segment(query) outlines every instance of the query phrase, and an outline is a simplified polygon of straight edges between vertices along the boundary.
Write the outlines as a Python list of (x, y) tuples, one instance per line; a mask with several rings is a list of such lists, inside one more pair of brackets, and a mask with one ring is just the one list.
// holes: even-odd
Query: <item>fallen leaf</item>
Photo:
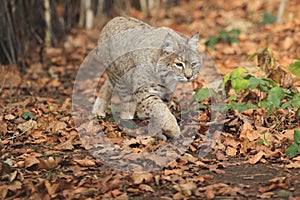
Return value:
[(66, 141), (61, 143), (56, 146), (55, 147), (56, 150), (73, 150), (74, 148), (73, 144), (72, 143), (72, 142), (74, 138), (72, 137)]
[(164, 175), (169, 176), (167, 175), (176, 174), (181, 176), (183, 174), (183, 170), (181, 169), (174, 169), (170, 170), (166, 169), (164, 171)]
[(294, 168), (295, 169), (299, 169), (300, 167), (300, 162), (292, 162), (287, 165), (285, 167), (289, 169)]
[(118, 189), (114, 189), (116, 190), (112, 190), (111, 193), (114, 198), (116, 198), (116, 197), (121, 195), (125, 192), (123, 192)]
[(45, 170), (56, 168), (58, 165), (58, 161), (56, 160), (51, 156), (47, 159), (41, 160), (40, 161), (38, 164), (39, 168), (42, 169), (47, 169)]
[(45, 186), (49, 195), (53, 198), (56, 196), (56, 192), (58, 188), (59, 184), (57, 183), (56, 183), (52, 185), (51, 184), (47, 179), (45, 182)]
[(6, 114), (4, 117), (5, 120), (12, 120), (16, 118), (17, 117), (11, 114)]
[(24, 161), (25, 163), (24, 164), (25, 168), (28, 168), (34, 165), (39, 163), (40, 161), (34, 156), (29, 156), (31, 157), (26, 157)]
[(242, 139), (246, 138), (247, 136), (246, 137), (247, 132), (254, 130), (253, 129), (251, 124), (247, 121), (246, 120), (242, 126), (240, 136), (239, 138)]
[(140, 184), (139, 187), (141, 189), (148, 192), (152, 192), (153, 194), (154, 191), (152, 187), (148, 185), (144, 184)]
[(17, 191), (17, 190), (22, 188), (22, 185), (20, 181), (16, 181), (12, 182), (12, 183), (8, 185), (8, 190), (10, 190), (14, 192)]
[(8, 185), (0, 185), (0, 199), (5, 199), (6, 195), (7, 197), (8, 189)]
[(252, 157), (248, 159), (248, 163), (253, 164), (255, 164), (262, 159), (263, 156), (265, 156), (265, 153), (263, 151), (259, 151), (257, 154)]
[(96, 165), (95, 161), (91, 160), (87, 158), (81, 159), (77, 159), (75, 158), (72, 160), (81, 166), (84, 167), (95, 167)]
[(191, 182), (186, 182), (178, 184), (177, 184), (172, 187), (186, 196), (191, 196), (192, 192), (192, 190), (196, 189), (197, 187), (197, 185), (195, 183)]
[(32, 120), (28, 120), (30, 121), (27, 121), (23, 123), (18, 125), (17, 127), (20, 131), (25, 132), (32, 129), (36, 129), (37, 127), (37, 122)]
[(141, 184), (142, 182), (147, 183), (152, 182), (150, 181), (154, 178), (153, 177), (152, 173), (142, 172), (134, 172), (131, 177), (133, 181), (134, 184)]
[(235, 156), (237, 153), (237, 149), (229, 146), (226, 148), (226, 155), (229, 156)]

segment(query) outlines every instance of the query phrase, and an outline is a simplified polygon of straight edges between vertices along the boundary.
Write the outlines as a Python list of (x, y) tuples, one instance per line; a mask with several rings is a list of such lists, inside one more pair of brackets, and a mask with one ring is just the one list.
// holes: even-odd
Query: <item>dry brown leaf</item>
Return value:
[(186, 182), (178, 184), (177, 184), (172, 187), (177, 190), (179, 192), (180, 192), (186, 196), (190, 196), (191, 195), (193, 190), (197, 188), (197, 185), (193, 182)]
[(177, 200), (181, 199), (184, 199), (184, 195), (180, 192), (175, 193), (172, 197), (172, 199), (176, 200), (179, 199)]
[(36, 129), (37, 127), (37, 122), (33, 120), (28, 120), (30, 121), (27, 121), (23, 123), (18, 125), (17, 127), (21, 132), (25, 132), (32, 129)]
[(57, 183), (56, 183), (52, 185), (51, 184), (47, 179), (45, 182), (45, 186), (47, 190), (48, 193), (52, 198), (56, 196), (56, 192), (58, 188), (59, 184)]
[(0, 120), (0, 133), (1, 135), (5, 135), (7, 132), (7, 125), (4, 121)]
[(264, 193), (258, 196), (259, 197), (263, 199), (269, 199), (273, 197), (274, 196), (274, 192), (264, 192)]
[(253, 130), (246, 132), (246, 136), (247, 138), (250, 142), (254, 141), (258, 139), (262, 136), (261, 131), (257, 130)]
[(95, 167), (96, 165), (95, 161), (87, 158), (81, 159), (77, 159), (75, 158), (72, 160), (81, 166), (84, 167)]
[(40, 161), (38, 164), (39, 168), (42, 169), (47, 169), (45, 170), (56, 168), (58, 165), (58, 161), (56, 160), (51, 156), (47, 159), (41, 160)]
[(237, 149), (229, 146), (226, 148), (226, 155), (229, 156), (235, 156), (237, 153)]
[(139, 187), (141, 189), (148, 192), (152, 192), (153, 194), (154, 191), (152, 187), (148, 185), (144, 184), (140, 184)]
[(12, 120), (16, 118), (17, 117), (11, 114), (6, 114), (4, 117), (5, 120)]
[(164, 175), (169, 176), (167, 175), (176, 174), (181, 176), (183, 174), (183, 170), (181, 169), (170, 169), (172, 170), (165, 169), (164, 171)]
[(125, 191), (132, 193), (138, 193), (140, 190), (137, 188), (127, 188), (127, 190)]
[(15, 171), (11, 173), (10, 172), (9, 179), (10, 182), (14, 181), (18, 173), (18, 171)]
[(39, 163), (40, 161), (35, 157), (37, 156), (31, 156), (33, 155), (30, 156), (25, 158), (24, 163), (25, 168), (27, 168)]
[(8, 189), (8, 185), (0, 185), (0, 199), (5, 199), (6, 195), (7, 197)]
[(153, 177), (152, 173), (144, 172), (134, 172), (131, 177), (133, 181), (134, 184), (140, 184), (144, 182), (144, 183), (148, 183), (152, 181)]
[(114, 198), (123, 194), (125, 192), (123, 192), (118, 189), (114, 189), (116, 190), (112, 190), (111, 193)]
[(214, 165), (209, 165), (209, 171), (214, 172), (218, 174), (223, 174), (226, 172), (223, 170), (218, 169), (218, 165), (216, 164), (212, 164)]
[(248, 159), (248, 163), (253, 164), (255, 164), (261, 160), (264, 155), (265, 157), (265, 153), (263, 151), (259, 151), (257, 154), (252, 157)]
[(72, 143), (72, 142), (74, 138), (75, 137), (72, 137), (66, 141), (61, 143), (56, 146), (55, 147), (56, 150), (73, 150), (74, 148), (73, 144)]
[(247, 121), (246, 120), (242, 126), (241, 133), (240, 132), (240, 137), (238, 138), (243, 139), (247, 137), (247, 135), (246, 137), (247, 132), (254, 130), (253, 129), (251, 124)]
[(212, 176), (207, 174), (203, 175), (190, 178), (187, 178), (188, 181), (199, 182), (204, 182), (206, 180), (212, 179)]
[(232, 146), (230, 147), (237, 148), (238, 146), (239, 144), (240, 146), (240, 142), (235, 139), (236, 138), (230, 137), (226, 137), (224, 140), (224, 144), (227, 146)]
[(294, 168), (295, 169), (299, 169), (300, 167), (300, 162), (292, 162), (287, 165), (285, 167), (289, 169)]
[(22, 188), (22, 183), (19, 181), (13, 181), (12, 183), (8, 185), (8, 190), (15, 191), (13, 192), (17, 191), (17, 190)]

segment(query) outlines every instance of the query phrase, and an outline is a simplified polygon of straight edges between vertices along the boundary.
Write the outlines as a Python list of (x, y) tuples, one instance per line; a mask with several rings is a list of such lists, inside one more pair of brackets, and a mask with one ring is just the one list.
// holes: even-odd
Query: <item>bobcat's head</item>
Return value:
[(172, 68), (175, 75), (178, 80), (182, 82), (192, 81), (197, 77), (202, 63), (202, 59), (198, 53), (198, 40), (199, 36), (198, 33), (189, 38), (184, 41), (173, 38), (171, 34), (168, 33), (165, 39), (162, 50), (163, 50), (163, 55), (159, 61), (163, 61), (168, 63), (168, 67)]

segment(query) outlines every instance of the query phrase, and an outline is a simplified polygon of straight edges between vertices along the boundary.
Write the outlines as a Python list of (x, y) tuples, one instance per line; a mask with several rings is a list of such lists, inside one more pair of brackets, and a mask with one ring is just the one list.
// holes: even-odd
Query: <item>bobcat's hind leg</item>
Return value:
[(105, 110), (106, 112), (107, 105), (109, 104), (112, 94), (112, 88), (113, 88), (111, 83), (108, 77), (107, 78), (104, 83), (101, 87), (98, 95), (93, 107), (92, 113), (96, 115), (101, 117), (105, 117), (106, 115)]

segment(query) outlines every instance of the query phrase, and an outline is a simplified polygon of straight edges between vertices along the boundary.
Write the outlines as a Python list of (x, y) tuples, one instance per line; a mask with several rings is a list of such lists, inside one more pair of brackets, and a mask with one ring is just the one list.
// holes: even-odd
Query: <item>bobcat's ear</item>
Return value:
[(200, 33), (198, 33), (194, 34), (190, 39), (189, 37), (188, 44), (193, 50), (197, 50), (198, 48), (199, 34)]
[(168, 33), (165, 39), (163, 46), (163, 50), (169, 53), (175, 52), (174, 51), (175, 44), (173, 39), (171, 35)]

